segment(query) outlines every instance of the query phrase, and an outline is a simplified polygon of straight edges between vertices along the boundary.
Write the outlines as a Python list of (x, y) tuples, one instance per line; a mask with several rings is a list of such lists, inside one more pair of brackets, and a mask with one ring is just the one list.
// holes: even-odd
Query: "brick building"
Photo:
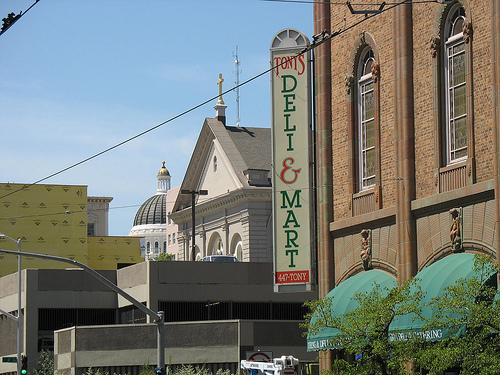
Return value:
[[(456, 258), (471, 259), (469, 254), (486, 253), (498, 260), (500, 256), (499, 160), (500, 143), (498, 129), (500, 98), (500, 2), (493, 0), (473, 0), (402, 3), (373, 7), (373, 1), (361, 0), (351, 7), (321, 2), (315, 4), (315, 34), (341, 32), (315, 49), (318, 188), (318, 255), (319, 293), (321, 297), (349, 278), (359, 276), (368, 268), (388, 274), (401, 283), (434, 264)], [(322, 368), (329, 368), (332, 358), (327, 355), (321, 361)], [(381, 12), (363, 15), (366, 10)]]

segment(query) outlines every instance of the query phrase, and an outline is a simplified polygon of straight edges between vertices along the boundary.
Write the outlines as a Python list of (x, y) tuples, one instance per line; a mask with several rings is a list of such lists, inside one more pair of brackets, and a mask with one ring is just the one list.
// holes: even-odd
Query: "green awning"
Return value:
[[(433, 309), (425, 305), (430, 301), (444, 292), (445, 288), (453, 284), (461, 278), (469, 279), (475, 276), (474, 267), (475, 258), (473, 254), (465, 253), (460, 253), (447, 256), (425, 268), (415, 276), (420, 280), (417, 283), (425, 293), (422, 302), (422, 315), (428, 319), (432, 317), (433, 313)], [(438, 341), (453, 335), (462, 335), (465, 331), (465, 325), (460, 327), (442, 327), (426, 331), (422, 331), (422, 327), (425, 323), (420, 319), (414, 320), (415, 314), (411, 313), (403, 316), (396, 317), (390, 326), (391, 340), (404, 339), (408, 333), (421, 335), (426, 341)]]
[[(349, 278), (330, 291), (325, 298), (333, 297), (331, 304), (331, 310), (335, 316), (340, 316), (360, 306), (353, 298), (356, 293), (371, 292), (375, 281), (383, 288), (391, 289), (397, 285), (396, 279), (388, 273), (378, 270), (370, 270), (358, 274)], [(336, 329), (330, 328), (326, 328), (319, 333), (312, 335), (308, 335), (307, 340), (307, 351), (315, 351), (332, 349), (332, 339), (340, 332)], [(315, 321), (313, 317), (312, 323)]]

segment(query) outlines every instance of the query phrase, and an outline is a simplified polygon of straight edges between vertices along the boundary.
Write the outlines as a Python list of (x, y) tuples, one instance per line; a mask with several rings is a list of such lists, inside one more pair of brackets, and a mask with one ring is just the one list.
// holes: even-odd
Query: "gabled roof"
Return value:
[(240, 153), (247, 166), (247, 169), (252, 169), (271, 170), (271, 128), (260, 128), (252, 127), (248, 128), (244, 127), (226, 127), (226, 129), (233, 142)]
[[(218, 142), (229, 160), (234, 173), (243, 187), (248, 188), (253, 187), (249, 183), (246, 174), (248, 170), (258, 170), (271, 171), (271, 128), (258, 128), (254, 127), (250, 128), (225, 126), (222, 122), (214, 118), (206, 118), (204, 122), (181, 186), (181, 190), (195, 190), (199, 189), (201, 177), (211, 148), (215, 138)], [(184, 207), (190, 206), (191, 202), (191, 196), (187, 195), (179, 194), (172, 212), (178, 211)]]

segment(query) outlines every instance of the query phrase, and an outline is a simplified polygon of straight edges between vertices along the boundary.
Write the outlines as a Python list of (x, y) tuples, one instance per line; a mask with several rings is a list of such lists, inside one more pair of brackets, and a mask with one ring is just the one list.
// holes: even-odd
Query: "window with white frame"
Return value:
[(358, 151), (359, 155), (358, 159), (359, 183), (359, 189), (364, 190), (375, 186), (376, 162), (375, 125), (375, 112), (374, 81), (372, 75), (372, 67), (374, 63), (374, 57), (373, 52), (370, 48), (366, 48), (361, 55), (358, 72)]
[(463, 36), (463, 27), (465, 20), (465, 14), (464, 9), (457, 4), (449, 13), (446, 24), (445, 33), (446, 37), (445, 50), (445, 70), (446, 124), (445, 133), (447, 157), (447, 164), (459, 162), (467, 158), (468, 152), (468, 131), (467, 114), (466, 91), (466, 63), (465, 42)]

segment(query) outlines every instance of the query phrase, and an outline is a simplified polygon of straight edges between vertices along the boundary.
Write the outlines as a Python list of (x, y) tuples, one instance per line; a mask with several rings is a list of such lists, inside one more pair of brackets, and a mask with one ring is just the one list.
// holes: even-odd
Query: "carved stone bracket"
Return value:
[(467, 20), (466, 20), (463, 25), (463, 38), (466, 43), (470, 43), (469, 42), (471, 39), (473, 34), (473, 30), (471, 21)]
[(463, 225), (462, 208), (454, 208), (449, 211), (452, 217), (452, 224), (450, 229), (450, 233), (451, 247), (453, 252), (456, 253), (462, 252), (464, 251), (462, 242), (463, 238), (462, 239)]
[(345, 76), (345, 83), (346, 91), (347, 95), (350, 95), (353, 87), (354, 85), (354, 75), (350, 73), (347, 73)]
[(431, 51), (431, 55), (434, 59), (436, 57), (439, 50), (440, 44), (440, 37), (437, 35), (435, 35), (431, 37), (429, 41), (429, 47)]
[(376, 83), (380, 77), (380, 64), (374, 62), (372, 66), (371, 72), (372, 76), (373, 82)]
[(360, 255), (363, 262), (363, 267), (365, 271), (373, 268), (372, 263), (372, 245), (371, 230), (369, 229), (363, 229), (361, 232), (362, 239), (361, 242), (361, 248)]

